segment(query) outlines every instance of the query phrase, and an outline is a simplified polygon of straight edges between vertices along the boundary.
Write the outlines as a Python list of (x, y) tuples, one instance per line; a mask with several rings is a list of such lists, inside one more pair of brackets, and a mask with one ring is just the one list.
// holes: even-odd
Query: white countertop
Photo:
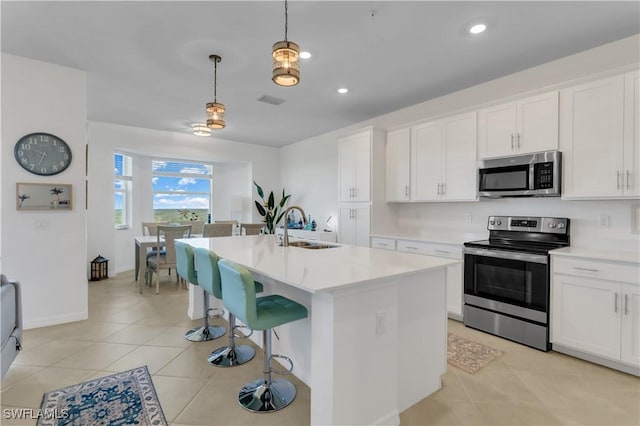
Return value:
[(567, 247), (559, 249), (553, 250), (549, 254), (556, 256), (563, 256), (589, 258), (595, 260), (616, 261), (634, 263), (640, 263), (640, 252), (626, 251), (599, 250), (576, 247)]
[(251, 271), (312, 293), (327, 291), (359, 283), (416, 273), (459, 263), (450, 259), (355, 246), (343, 245), (326, 249), (311, 249), (277, 246), (278, 238), (274, 235), (260, 235), (256, 236), (243, 236), (208, 238), (193, 238), (181, 240), (195, 247), (204, 247), (215, 252), (221, 257), (245, 266)]
[(461, 245), (465, 242), (472, 241), (483, 240), (488, 238), (488, 233), (447, 233), (447, 234), (428, 231), (410, 232), (401, 232), (403, 231), (387, 234), (375, 233), (371, 234), (371, 237), (389, 238), (396, 239), (416, 241), (437, 243), (457, 245)]

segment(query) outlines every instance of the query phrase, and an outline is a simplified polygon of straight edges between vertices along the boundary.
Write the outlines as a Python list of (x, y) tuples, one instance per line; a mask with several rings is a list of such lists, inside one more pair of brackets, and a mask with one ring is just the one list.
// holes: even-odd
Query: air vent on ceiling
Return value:
[(267, 95), (264, 95), (257, 99), (257, 100), (261, 102), (267, 103), (273, 105), (279, 105), (286, 101), (283, 99)]

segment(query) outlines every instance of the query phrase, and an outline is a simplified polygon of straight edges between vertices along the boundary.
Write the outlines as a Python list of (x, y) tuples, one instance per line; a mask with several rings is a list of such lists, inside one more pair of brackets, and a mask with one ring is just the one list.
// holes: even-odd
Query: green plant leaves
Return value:
[(263, 206), (257, 201), (255, 201), (255, 204), (258, 211), (260, 215), (265, 216), (266, 216), (266, 212)]
[(267, 205), (270, 210), (273, 209), (275, 204), (273, 191), (271, 191), (269, 195)]
[(273, 191), (270, 192), (266, 201), (265, 202), (263, 189), (254, 181), (257, 192), (261, 199), (261, 202), (254, 200), (258, 213), (263, 217), (263, 221), (266, 225), (268, 232), (272, 234), (275, 232), (275, 227), (281, 220), (284, 215), (284, 211), (282, 211), (291, 196), (286, 194), (284, 188), (282, 191), (282, 197), (278, 205), (276, 205)]
[(262, 188), (254, 181), (255, 182), (253, 182), (256, 187), (258, 194), (261, 198), (264, 198), (264, 193)]

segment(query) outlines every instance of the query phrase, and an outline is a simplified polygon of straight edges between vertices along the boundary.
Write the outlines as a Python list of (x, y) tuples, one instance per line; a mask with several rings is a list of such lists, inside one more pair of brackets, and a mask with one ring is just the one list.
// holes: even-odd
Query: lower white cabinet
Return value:
[[(296, 238), (308, 240), (313, 240), (331, 242), (333, 243), (337, 242), (337, 234), (334, 232), (314, 231), (298, 229), (288, 229), (287, 233), (290, 238)], [(281, 228), (276, 228), (276, 235), (283, 235), (285, 229)]]
[(603, 364), (617, 368), (616, 362), (622, 364), (620, 369), (636, 374), (640, 374), (640, 287), (639, 278), (640, 268), (636, 265), (601, 262), (590, 259), (577, 259), (554, 256), (552, 264), (551, 305), (551, 338), (554, 350), (562, 352), (569, 348), (571, 355), (576, 355), (575, 351), (587, 355), (588, 360), (598, 362), (600, 358), (604, 360)]
[(347, 207), (340, 207), (339, 239), (341, 244), (354, 245), (368, 247), (370, 235), (370, 208), (361, 206)]
[[(397, 250), (399, 251), (453, 259), (462, 261), (462, 247), (451, 244), (418, 241), (404, 240), (397, 240)], [(450, 318), (462, 320), (463, 310), (463, 266), (460, 262), (459, 264), (447, 266), (447, 311)]]
[(396, 249), (396, 241), (395, 239), (379, 237), (372, 237), (371, 240), (371, 247), (374, 248), (378, 248), (387, 250), (391, 250), (395, 251)]

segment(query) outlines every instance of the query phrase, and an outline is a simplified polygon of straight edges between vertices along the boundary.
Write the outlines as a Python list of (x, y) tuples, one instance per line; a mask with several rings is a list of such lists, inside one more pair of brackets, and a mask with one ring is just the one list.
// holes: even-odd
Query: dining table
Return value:
[[(158, 237), (154, 235), (145, 235), (141, 236), (135, 236), (135, 281), (138, 281), (140, 268), (141, 266), (146, 267), (147, 255), (148, 249), (158, 246)], [(203, 234), (192, 234), (191, 236), (192, 238), (201, 237)], [(160, 243), (163, 244), (163, 239), (162, 237)]]

